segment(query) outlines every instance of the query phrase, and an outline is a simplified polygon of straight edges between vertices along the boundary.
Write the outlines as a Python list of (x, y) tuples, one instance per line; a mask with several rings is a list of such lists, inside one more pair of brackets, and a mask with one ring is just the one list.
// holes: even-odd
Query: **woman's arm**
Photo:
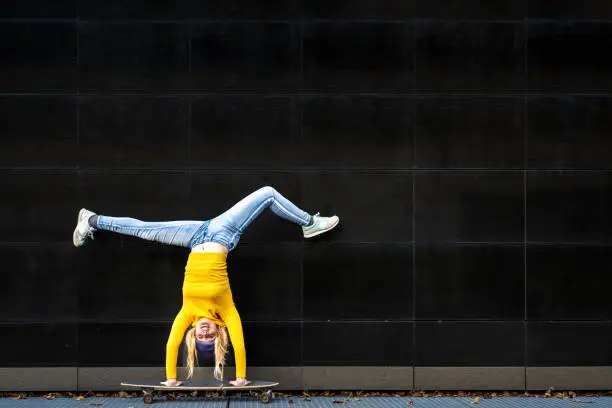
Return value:
[(168, 380), (176, 380), (177, 370), (178, 351), (185, 332), (191, 323), (189, 315), (182, 308), (175, 318), (167, 343), (166, 350), (166, 375)]
[(236, 375), (237, 379), (246, 379), (246, 353), (243, 332), (240, 316), (233, 302), (224, 312), (222, 318), (227, 327), (230, 339), (234, 352), (236, 367)]

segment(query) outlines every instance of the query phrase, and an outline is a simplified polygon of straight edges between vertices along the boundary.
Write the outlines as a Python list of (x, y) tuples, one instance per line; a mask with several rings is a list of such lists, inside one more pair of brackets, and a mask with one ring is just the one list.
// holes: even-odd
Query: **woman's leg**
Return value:
[(309, 224), (312, 220), (312, 216), (302, 210), (271, 187), (263, 187), (248, 195), (226, 211), (212, 220), (209, 229), (219, 225), (228, 226), (241, 233), (268, 207), (277, 215), (282, 218), (302, 226)]
[(299, 208), (273, 188), (268, 186), (260, 189), (250, 194), (221, 215), (211, 220), (208, 230), (210, 240), (215, 241), (216, 234), (217, 240), (232, 249), (235, 247), (240, 236), (251, 223), (267, 208), (280, 217), (301, 226), (306, 237), (314, 236), (327, 231), (335, 227), (339, 221), (338, 217), (321, 217), (317, 214), (312, 216)]
[(114, 217), (97, 215), (87, 210), (83, 209), (79, 212), (79, 219), (73, 237), (75, 246), (82, 246), (88, 238), (93, 238), (93, 233), (98, 229), (115, 232), (120, 234), (133, 236), (148, 240), (170, 245), (173, 245), (190, 248), (190, 241), (194, 234), (205, 223), (201, 221), (180, 221), (158, 222), (145, 222), (137, 219), (125, 217)]

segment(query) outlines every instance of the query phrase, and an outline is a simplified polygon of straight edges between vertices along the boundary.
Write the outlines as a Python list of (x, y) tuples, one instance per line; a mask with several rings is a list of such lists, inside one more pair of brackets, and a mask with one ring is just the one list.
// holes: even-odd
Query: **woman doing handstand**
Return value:
[(206, 221), (145, 222), (132, 218), (121, 218), (98, 215), (86, 209), (79, 210), (77, 224), (73, 234), (73, 242), (76, 247), (82, 246), (99, 229), (138, 237), (144, 239), (191, 249), (185, 269), (183, 288), (183, 304), (173, 323), (166, 347), (166, 380), (162, 383), (171, 387), (183, 384), (176, 378), (178, 352), (184, 333), (187, 352), (188, 379), (192, 377), (198, 354), (214, 354), (215, 362), (214, 377), (222, 381), (228, 342), (228, 335), (234, 349), (236, 368), (236, 381), (229, 381), (234, 385), (246, 385), (246, 355), (241, 320), (233, 301), (227, 271), (227, 256), (237, 245), (247, 226), (268, 206), (278, 216), (301, 226), (305, 238), (313, 237), (333, 229), (339, 222), (338, 216), (322, 217), (318, 214), (311, 215), (303, 211), (268, 185), (250, 194), (221, 215)]

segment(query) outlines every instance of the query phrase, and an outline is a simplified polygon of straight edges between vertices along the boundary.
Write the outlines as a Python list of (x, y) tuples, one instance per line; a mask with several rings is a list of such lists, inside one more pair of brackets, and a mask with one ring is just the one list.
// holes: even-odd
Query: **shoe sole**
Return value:
[(313, 233), (306, 235), (304, 235), (304, 238), (311, 238), (316, 236), (327, 232), (331, 230), (336, 227), (339, 223), (339, 217), (338, 219), (333, 225), (326, 229), (317, 231)]
[(79, 245), (76, 238), (77, 234), (78, 225), (81, 219), (81, 214), (83, 210), (82, 208), (81, 210), (79, 210), (77, 217), (77, 223), (75, 228), (73, 232), (73, 245), (76, 247), (78, 247), (83, 246), (81, 245), (83, 244)]

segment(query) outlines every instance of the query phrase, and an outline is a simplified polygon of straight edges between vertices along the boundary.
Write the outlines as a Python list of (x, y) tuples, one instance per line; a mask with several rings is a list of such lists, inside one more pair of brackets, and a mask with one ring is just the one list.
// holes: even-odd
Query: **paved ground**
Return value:
[[(275, 397), (269, 404), (260, 404), (257, 398), (232, 397), (230, 401), (230, 408), (249, 408), (264, 407), (275, 408), (279, 407), (296, 408), (409, 408), (464, 408), (468, 407), (477, 408), (577, 408), (581, 406), (589, 408), (612, 407), (612, 397), (581, 397), (561, 399), (557, 398), (508, 397), (474, 400), (474, 398), (448, 397), (432, 397), (428, 398), (418, 397), (362, 397), (358, 398), (340, 397), (313, 397), (308, 400), (298, 396), (294, 397), (283, 397)], [(225, 399), (212, 397), (190, 398), (181, 398), (174, 401), (169, 401), (164, 397), (157, 397), (151, 405), (144, 404), (142, 398), (88, 398), (81, 400), (70, 398), (57, 398), (50, 400), (40, 397), (33, 397), (14, 401), (14, 398), (0, 398), (0, 408), (108, 408), (227, 408), (227, 403)]]

